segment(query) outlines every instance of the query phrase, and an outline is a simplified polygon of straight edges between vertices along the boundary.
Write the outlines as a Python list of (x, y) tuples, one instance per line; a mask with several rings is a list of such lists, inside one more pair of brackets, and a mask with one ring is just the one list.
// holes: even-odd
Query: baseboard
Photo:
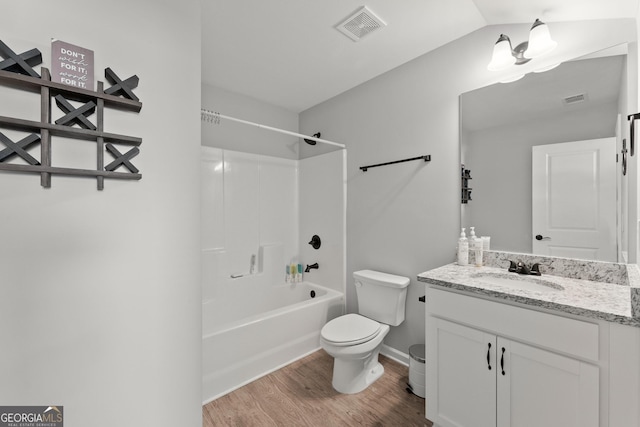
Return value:
[(383, 344), (380, 351), (381, 354), (393, 360), (406, 366), (410, 365), (409, 364), (409, 355), (398, 350), (385, 344)]

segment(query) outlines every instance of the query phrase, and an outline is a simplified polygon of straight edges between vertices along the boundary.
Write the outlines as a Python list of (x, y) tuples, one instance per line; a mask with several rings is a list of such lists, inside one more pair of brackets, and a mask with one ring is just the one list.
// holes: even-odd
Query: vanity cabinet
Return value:
[(550, 426), (599, 427), (600, 386), (599, 349), (599, 325), (433, 288), (427, 288), (427, 383), (426, 416), (439, 427), (507, 427)]

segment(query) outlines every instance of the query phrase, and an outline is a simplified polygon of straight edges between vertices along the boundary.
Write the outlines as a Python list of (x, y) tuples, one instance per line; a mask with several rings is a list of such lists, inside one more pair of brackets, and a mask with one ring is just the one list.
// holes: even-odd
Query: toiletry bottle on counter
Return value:
[(483, 242), (483, 252), (486, 251), (490, 250), (490, 236), (481, 236), (481, 238)]
[(483, 266), (483, 240), (475, 235), (475, 227), (470, 227), (470, 245), (471, 249), (474, 253), (475, 263), (476, 266)]
[(458, 242), (457, 259), (458, 265), (468, 265), (469, 249), (469, 243), (465, 233), (465, 228), (462, 229)]

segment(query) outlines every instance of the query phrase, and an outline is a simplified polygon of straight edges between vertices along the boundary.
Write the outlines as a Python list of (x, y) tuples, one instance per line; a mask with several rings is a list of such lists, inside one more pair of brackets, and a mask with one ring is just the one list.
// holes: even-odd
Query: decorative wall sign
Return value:
[(94, 91), (94, 51), (76, 46), (53, 38), (51, 44), (52, 60), (51, 81)]

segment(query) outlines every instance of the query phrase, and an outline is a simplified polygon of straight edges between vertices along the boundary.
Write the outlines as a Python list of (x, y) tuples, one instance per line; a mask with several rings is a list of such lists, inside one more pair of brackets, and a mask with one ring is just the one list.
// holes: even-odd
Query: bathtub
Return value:
[(344, 295), (339, 292), (307, 282), (266, 287), (249, 291), (237, 285), (235, 295), (229, 294), (203, 303), (203, 357), (202, 366), (203, 376), (202, 399), (204, 404), (294, 361), (320, 348), (319, 342), (320, 330), (326, 322), (344, 313)]

